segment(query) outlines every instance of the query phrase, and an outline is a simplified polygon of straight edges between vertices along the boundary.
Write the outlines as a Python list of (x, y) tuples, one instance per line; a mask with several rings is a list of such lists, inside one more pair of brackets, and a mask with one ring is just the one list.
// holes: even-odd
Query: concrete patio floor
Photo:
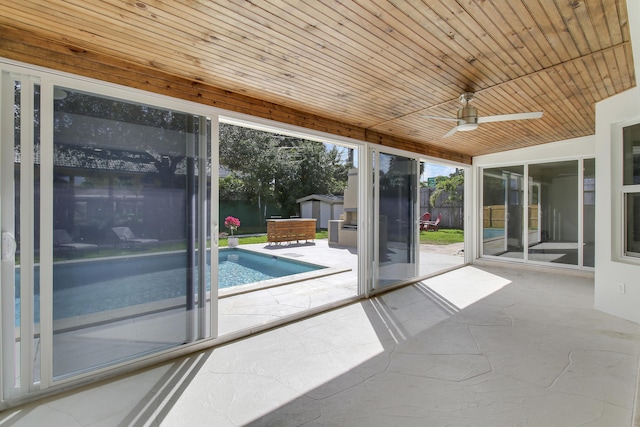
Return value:
[[(253, 251), (333, 267), (350, 269), (346, 272), (262, 290), (255, 291), (230, 297), (219, 298), (219, 334), (223, 335), (254, 327), (299, 313), (356, 296), (357, 286), (358, 256), (355, 248), (329, 246), (327, 240), (318, 240), (312, 243), (272, 245), (258, 244), (244, 245), (240, 247)], [(464, 257), (459, 252), (463, 243), (449, 245), (421, 245), (419, 275), (424, 276), (460, 266), (464, 263)]]
[[(319, 311), (334, 307), (356, 298), (357, 286), (358, 257), (355, 248), (330, 247), (325, 239), (313, 242), (298, 244), (268, 245), (263, 244), (241, 245), (243, 249), (294, 260), (324, 265), (329, 268), (299, 275), (289, 276), (304, 279), (287, 284), (229, 295), (236, 287), (224, 289), (218, 303), (218, 336), (226, 339), (240, 337), (263, 329), (271, 324), (285, 322), (291, 319), (303, 317), (311, 310)], [(77, 317), (57, 322), (62, 330), (54, 334), (53, 375), (63, 376), (92, 370), (110, 363), (177, 347), (184, 341), (185, 327), (185, 308), (157, 309), (145, 314), (138, 313), (139, 306), (132, 306), (130, 310), (118, 310), (126, 315), (113, 315), (111, 320), (75, 324)], [(422, 274), (434, 273), (440, 270), (461, 265), (465, 258), (456, 254), (458, 245), (447, 247), (422, 248), (420, 270)], [(272, 284), (277, 279), (237, 287), (245, 291), (250, 288)], [(36, 360), (40, 357), (39, 339), (35, 338)], [(308, 274), (328, 274), (308, 279)], [(41, 372), (36, 367), (36, 377)]]
[(593, 279), (541, 270), (514, 269), (492, 264), (464, 267), (382, 295), (131, 374), (0, 413), (0, 425), (95, 426), (378, 426), (640, 426), (640, 417), (634, 418), (640, 349), (640, 325), (593, 310)]

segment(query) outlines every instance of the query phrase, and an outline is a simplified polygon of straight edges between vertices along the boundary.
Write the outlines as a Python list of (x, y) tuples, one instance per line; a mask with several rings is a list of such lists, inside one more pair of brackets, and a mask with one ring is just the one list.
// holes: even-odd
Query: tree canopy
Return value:
[(464, 169), (457, 169), (447, 177), (441, 176), (436, 177), (436, 188), (430, 197), (430, 205), (434, 207), (439, 197), (443, 194), (447, 194), (447, 198), (443, 202), (444, 205), (451, 204), (462, 200), (464, 192), (459, 189), (464, 183)]
[(298, 213), (297, 199), (311, 194), (342, 195), (346, 186), (349, 165), (344, 162), (340, 150), (335, 147), (327, 147), (323, 143), (222, 123), (220, 127), (220, 165), (229, 172), (220, 182), (220, 200), (248, 200), (257, 202), (259, 210), (266, 203), (276, 203), (283, 215), (293, 215)]

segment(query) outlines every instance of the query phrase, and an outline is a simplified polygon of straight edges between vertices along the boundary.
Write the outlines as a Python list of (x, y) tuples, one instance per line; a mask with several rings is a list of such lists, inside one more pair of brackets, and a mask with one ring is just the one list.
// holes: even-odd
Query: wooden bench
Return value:
[(297, 218), (295, 219), (271, 219), (267, 220), (267, 235), (269, 243), (273, 243), (290, 242), (294, 241), (299, 242), (302, 240), (307, 241), (315, 239), (316, 225), (316, 219), (311, 219), (305, 218), (303, 219)]

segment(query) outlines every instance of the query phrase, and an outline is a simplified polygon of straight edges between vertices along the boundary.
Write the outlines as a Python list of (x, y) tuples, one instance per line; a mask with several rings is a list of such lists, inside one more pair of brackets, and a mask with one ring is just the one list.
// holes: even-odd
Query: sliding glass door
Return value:
[(212, 120), (206, 116), (69, 87), (46, 85), (29, 76), (2, 74), (2, 327), (3, 390), (6, 398), (19, 396), (62, 380), (188, 344), (216, 335), (209, 314), (216, 297), (217, 275), (211, 273), (211, 235), (211, 152)]
[(417, 253), (418, 220), (417, 216), (418, 200), (418, 161), (412, 158), (373, 151), (373, 199), (374, 230), (373, 253), (374, 263), (373, 288), (378, 288), (401, 282), (417, 276), (418, 272)]
[(60, 96), (54, 101), (53, 188), (53, 378), (71, 375), (187, 343), (207, 336), (205, 316), (208, 256), (205, 237), (209, 234), (205, 209), (209, 184), (206, 172), (210, 121), (204, 117), (63, 88), (55, 87)]
[(511, 167), (488, 168), (483, 170), (483, 221), (482, 240), (483, 254), (501, 256), (516, 259), (524, 259), (523, 213), (524, 199), (524, 166), (513, 166)]
[(579, 215), (580, 204), (579, 197), (578, 160), (528, 165), (529, 183), (529, 229), (528, 260), (533, 261), (539, 261), (565, 264), (578, 265)]
[(482, 256), (493, 256), (508, 259), (518, 259), (526, 262), (563, 264), (580, 267), (594, 267), (593, 254), (595, 219), (593, 214), (595, 181), (595, 161), (592, 158), (500, 167), (484, 168), (482, 174), (482, 196), (483, 200), (482, 221)]
[(1, 126), (2, 130), (1, 163), (0, 167), (1, 175), (2, 202), (1, 206), (2, 240), (1, 296), (2, 308), (2, 360), (3, 397), (7, 399), (25, 394), (37, 387), (40, 377), (40, 336), (38, 304), (40, 283), (39, 278), (40, 178), (41, 173), (39, 164), (40, 144), (40, 85), (38, 80), (26, 76), (4, 72), (2, 76), (2, 109)]

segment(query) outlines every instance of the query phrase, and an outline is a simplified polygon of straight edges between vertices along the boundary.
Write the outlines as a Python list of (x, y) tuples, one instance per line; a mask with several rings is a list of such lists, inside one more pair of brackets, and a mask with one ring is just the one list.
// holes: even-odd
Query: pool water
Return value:
[[(84, 315), (141, 304), (186, 296), (186, 256), (183, 252), (169, 254), (145, 255), (116, 259), (95, 260), (54, 265), (53, 316), (55, 320)], [(321, 266), (235, 248), (219, 249), (218, 263), (219, 267), (218, 285), (220, 289), (326, 268)], [(35, 288), (35, 321), (39, 323), (39, 286)], [(20, 304), (19, 291), (16, 288), (16, 325), (19, 325)], [(207, 292), (210, 284), (210, 269), (207, 265)], [(16, 283), (19, 283), (20, 271), (16, 268)], [(35, 282), (39, 283), (39, 271), (35, 270)], [(196, 271), (194, 282), (198, 280)]]
[(505, 232), (503, 228), (483, 228), (483, 240), (487, 240), (500, 237), (504, 237)]
[(317, 270), (324, 267), (316, 265), (283, 258), (244, 251), (240, 249), (228, 249), (224, 250), (220, 250), (218, 261), (219, 270), (218, 277), (218, 288), (221, 289), (285, 276)]

